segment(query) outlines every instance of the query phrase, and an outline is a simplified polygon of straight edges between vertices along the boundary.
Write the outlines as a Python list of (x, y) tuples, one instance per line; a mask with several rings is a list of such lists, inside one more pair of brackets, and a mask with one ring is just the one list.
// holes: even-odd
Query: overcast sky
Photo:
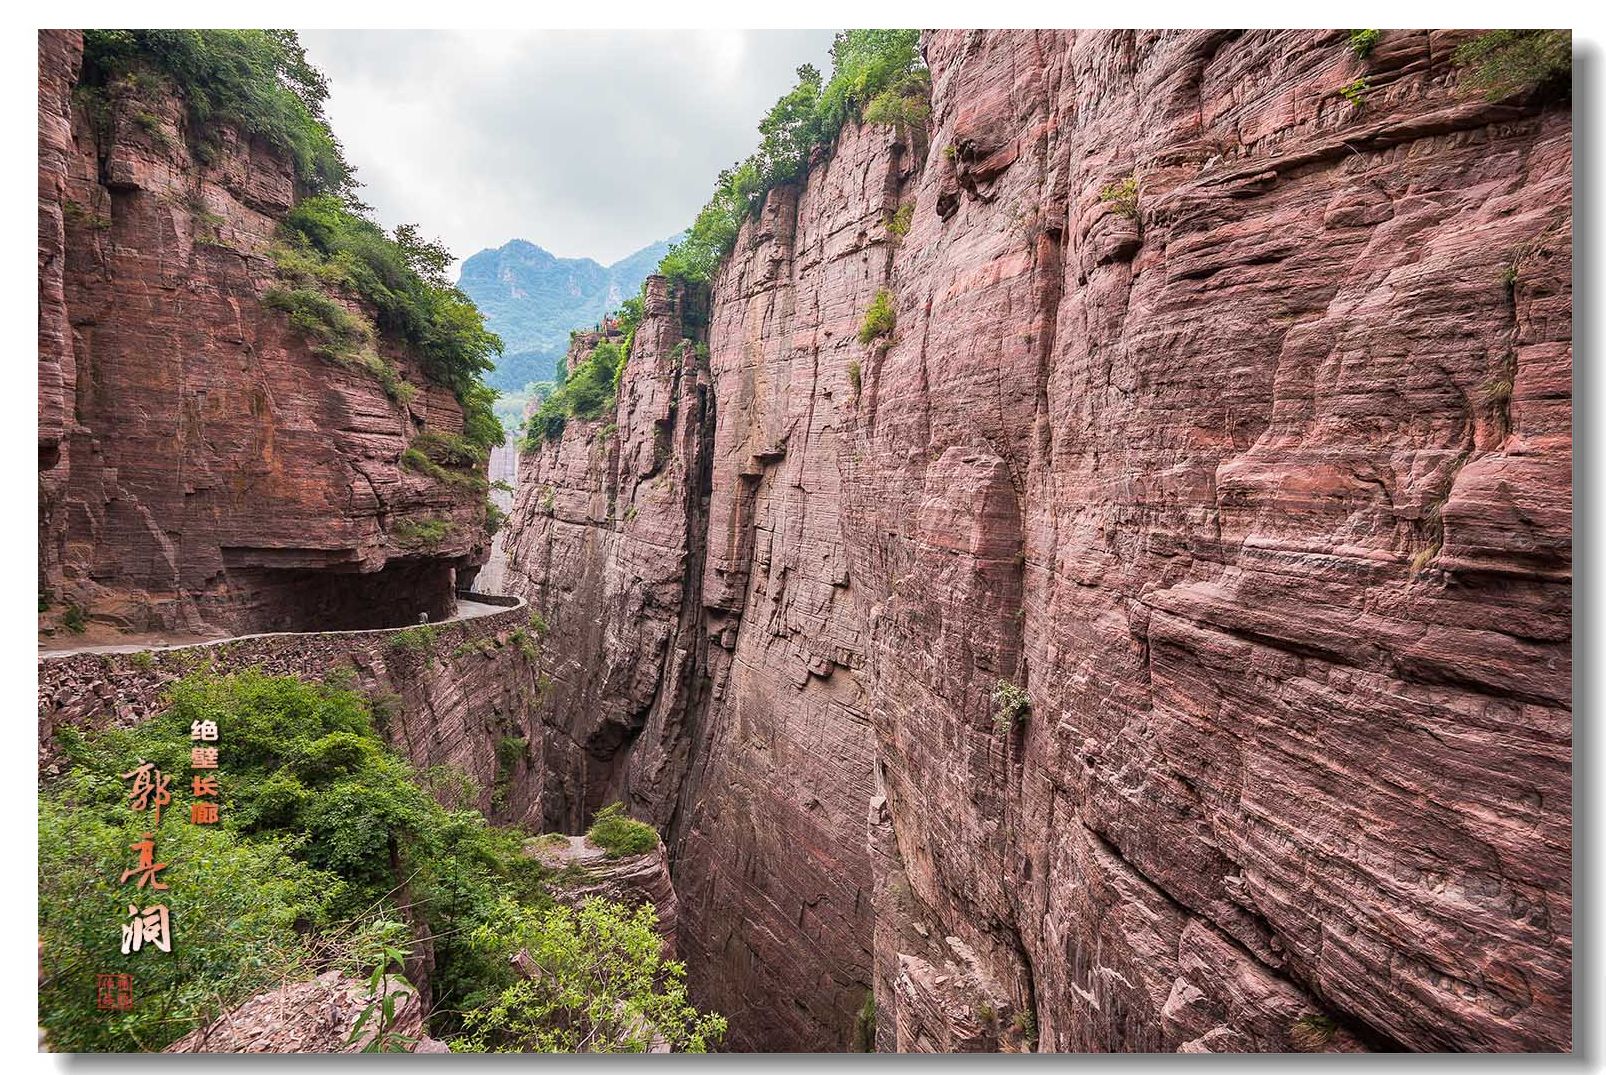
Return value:
[(794, 84), (796, 66), (811, 62), (828, 74), (831, 31), (302, 31), (309, 58), (329, 77), (327, 115), (363, 185), (362, 195), (382, 224), (418, 223), (426, 235), (442, 238), (460, 259), (513, 238), (526, 238), (561, 256), (592, 257), (605, 265), (686, 227), (709, 196), (719, 170), (749, 154), (758, 142), (757, 124), (774, 101)]

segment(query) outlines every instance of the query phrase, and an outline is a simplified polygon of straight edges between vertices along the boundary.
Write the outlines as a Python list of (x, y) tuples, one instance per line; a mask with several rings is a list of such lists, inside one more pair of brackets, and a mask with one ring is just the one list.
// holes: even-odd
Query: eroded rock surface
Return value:
[[(620, 795), (667, 828), (681, 908), (681, 948), (701, 1000), (728, 1013), (737, 1046), (823, 1049), (847, 1044), (865, 989), (874, 988), (880, 1048), (1233, 1049), (1566, 1049), (1570, 1041), (1571, 110), (1564, 104), (1489, 102), (1460, 88), (1452, 54), (1467, 32), (1388, 31), (1363, 61), (1340, 32), (936, 32), (923, 42), (933, 77), (933, 117), (926, 133), (850, 126), (800, 189), (774, 191), (711, 290), (706, 372), (665, 361), (696, 322), (650, 320), (632, 355), (614, 422), (579, 423), (526, 459), (508, 545), (510, 586), (544, 609), (559, 685), (541, 714), (550, 736), (578, 743), (564, 796), (546, 809), (569, 824)], [(859, 319), (883, 286), (898, 316), (892, 338), (858, 343)], [(1025, 689), (1029, 711), (999, 727), (999, 681)], [(889, 234), (887, 217), (913, 202), (908, 235)], [(1103, 194), (1136, 179), (1134, 207)], [(1360, 108), (1339, 92), (1362, 77), (1368, 88)]]
[[(286, 157), (225, 127), (205, 161), (196, 153), (183, 102), (169, 93), (138, 100), (114, 94), (102, 110), (74, 96), (83, 44), (77, 31), (40, 32), (40, 590), (54, 602), (40, 626), (51, 629), (69, 604), (85, 610), (92, 625), (230, 634), (253, 630), (388, 626), (451, 613), (455, 572), (486, 558), (483, 494), (403, 467), (401, 455), (418, 432), (461, 433), (463, 412), (451, 391), (426, 380), (417, 359), (386, 343), (380, 349), (417, 392), (407, 405), (390, 398), (372, 374), (320, 357), (261, 296), (276, 282), (268, 251), (277, 222), (301, 194)], [(420, 538), (445, 525), (440, 540)]]
[[(373, 1045), (380, 1032), (378, 1015), (370, 1018), (359, 1033), (352, 1033), (357, 1021), (370, 1004), (367, 982), (347, 977), (335, 969), (309, 981), (291, 984), (253, 997), (206, 1026), (188, 1034), (162, 1051), (172, 1053), (330, 1053), (361, 1052)], [(409, 1052), (448, 1053), (447, 1045), (424, 1034), (421, 1005), (417, 992), (397, 975), (384, 978), (381, 996), (394, 996), (395, 1016), (380, 1045)]]

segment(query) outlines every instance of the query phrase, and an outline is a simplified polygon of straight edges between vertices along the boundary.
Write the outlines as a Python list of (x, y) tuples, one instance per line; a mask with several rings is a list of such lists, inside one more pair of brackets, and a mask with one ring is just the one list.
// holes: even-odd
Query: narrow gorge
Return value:
[[(695, 1003), (728, 1019), (727, 1049), (774, 1050), (1179, 1052), (1571, 1049), (1572, 114), (1554, 94), (1469, 94), (1458, 52), (1477, 31), (1386, 31), (1362, 52), (1347, 31), (931, 31), (919, 36), (930, 111), (846, 124), (795, 179), (770, 188), (709, 281), (648, 277), (638, 323), (575, 333), (566, 364), (625, 345), (610, 407), (525, 440), (495, 573), (504, 611), (437, 627), (432, 656), (394, 646), (395, 630), (450, 617), (491, 553), (487, 483), (448, 450), (473, 431), (474, 398), (438, 381), (381, 320), (370, 365), (334, 362), (266, 297), (286, 278), (273, 235), (304, 196), (289, 160), (245, 140), (196, 156), (177, 100), (95, 117), (79, 98), (77, 35), (41, 33), (40, 573), (52, 630), (72, 611), (109, 633), (364, 632), (227, 643), (217, 667), (271, 666), (314, 677), (336, 666), (394, 702), (386, 738), (418, 766), (457, 765), (481, 783), (478, 806), (497, 824), (579, 834), (613, 801), (661, 832), (672, 891), (647, 869)], [(138, 722), (185, 662), (81, 653), (41, 660), (41, 754), (58, 726)]]

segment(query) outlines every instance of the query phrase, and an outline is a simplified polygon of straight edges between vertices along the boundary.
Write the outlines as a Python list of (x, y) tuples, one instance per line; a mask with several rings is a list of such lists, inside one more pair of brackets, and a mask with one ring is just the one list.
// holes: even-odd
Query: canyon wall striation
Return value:
[(81, 35), (74, 31), (40, 32), (39, 458), (41, 628), (52, 629), (69, 608), (106, 629), (228, 633), (256, 630), (386, 626), (449, 615), (458, 571), (468, 576), (486, 555), (484, 494), (402, 466), (402, 454), (419, 433), (460, 434), (464, 416), (453, 392), (426, 379), (416, 356), (383, 339), (378, 350), (413, 388), (407, 403), (392, 397), (368, 370), (323, 358), (262, 296), (276, 281), (269, 251), (278, 222), (301, 195), (288, 157), (225, 126), (214, 129), (203, 153), (182, 99), (169, 89), (113, 85), (103, 95), (80, 93)]
[[(1469, 94), (1453, 54), (1469, 32), (1387, 31), (1363, 59), (1338, 31), (939, 31), (924, 38), (933, 96), (927, 130), (850, 125), (799, 186), (772, 191), (705, 298), (653, 282), (613, 416), (579, 423), (524, 456), (507, 538), (507, 583), (547, 620), (543, 818), (571, 830), (614, 797), (665, 829), (679, 898), (679, 945), (699, 1000), (726, 1012), (739, 1048), (841, 1048), (872, 1032), (878, 1048), (1043, 1050), (1568, 1049), (1570, 1042), (1571, 111), (1567, 104)], [(863, 313), (883, 288), (897, 316), (892, 334), (860, 343)]]

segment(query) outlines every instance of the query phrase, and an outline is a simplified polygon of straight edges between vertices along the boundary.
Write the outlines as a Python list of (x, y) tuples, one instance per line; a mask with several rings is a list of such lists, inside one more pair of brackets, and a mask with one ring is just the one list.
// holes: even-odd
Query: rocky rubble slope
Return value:
[[(1452, 54), (1468, 33), (1388, 31), (1363, 60), (1340, 32), (939, 32), (926, 36), (934, 108), (927, 132), (851, 126), (799, 188), (774, 191), (713, 286), (706, 329), (657, 284), (612, 423), (580, 423), (526, 458), (508, 539), (509, 583), (553, 623), (546, 735), (574, 745), (547, 819), (573, 822), (615, 796), (668, 827), (684, 954), (701, 1000), (729, 1014), (735, 1044), (761, 1048), (842, 1048), (870, 990), (879, 1047), (1209, 1051), (1288, 1048), (1567, 1049), (1570, 1041), (1571, 109), (1465, 93)], [(891, 338), (857, 342), (863, 311), (884, 287), (897, 315)], [(1000, 717), (1000, 682), (1024, 690), (1026, 704)], [(707, 367), (688, 361), (683, 335), (708, 344)], [(914, 205), (906, 236), (886, 226), (902, 204)]]

